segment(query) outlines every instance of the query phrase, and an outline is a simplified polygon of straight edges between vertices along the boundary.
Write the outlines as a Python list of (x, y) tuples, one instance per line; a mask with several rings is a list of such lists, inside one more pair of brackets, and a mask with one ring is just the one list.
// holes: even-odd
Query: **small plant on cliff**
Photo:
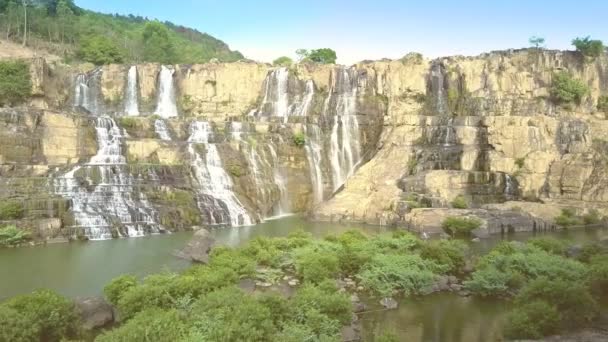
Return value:
[(118, 121), (120, 125), (121, 126), (126, 129), (128, 130), (131, 129), (136, 128), (138, 122), (137, 119), (130, 117), (120, 117)]
[(287, 67), (292, 65), (293, 64), (293, 60), (285, 55), (274, 60), (273, 63), (274, 66), (278, 66)]
[(294, 144), (299, 147), (303, 147), (305, 145), (306, 141), (306, 136), (304, 133), (300, 132), (294, 134), (292, 139)]
[(19, 104), (25, 101), (31, 94), (31, 77), (29, 71), (29, 66), (25, 63), (21, 61), (0, 61), (0, 107), (5, 106), (11, 106)]
[(470, 206), (469, 205), (467, 201), (462, 195), (458, 195), (451, 203), (452, 207), (456, 209), (466, 209)]
[(583, 98), (589, 91), (588, 86), (581, 81), (573, 78), (570, 74), (564, 71), (553, 74), (552, 85), (550, 89), (550, 94), (554, 102), (561, 104), (569, 104), (573, 103), (580, 104)]
[(576, 47), (576, 50), (582, 54), (586, 57), (594, 58), (600, 56), (604, 51), (604, 46), (602, 40), (593, 40), (589, 36), (582, 38), (578, 37), (572, 40), (572, 45)]
[(446, 233), (450, 234), (453, 236), (469, 236), (472, 231), (480, 227), (482, 223), (479, 219), (475, 218), (461, 217), (450, 216), (445, 219), (442, 223), (442, 227)]
[(598, 98), (597, 109), (600, 111), (606, 113), (604, 114), (608, 114), (608, 95), (603, 95)]
[(12, 226), (8, 226), (0, 228), (0, 246), (5, 246), (7, 247), (12, 246), (16, 246), (26, 242), (30, 239), (30, 233), (11, 225)]
[(19, 202), (10, 200), (0, 202), (0, 220), (14, 220), (22, 218), (24, 214), (24, 210), (23, 205)]

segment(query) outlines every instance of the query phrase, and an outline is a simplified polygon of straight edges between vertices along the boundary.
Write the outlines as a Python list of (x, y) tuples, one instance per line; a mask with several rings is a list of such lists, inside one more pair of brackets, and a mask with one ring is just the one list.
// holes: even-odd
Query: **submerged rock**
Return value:
[(77, 298), (75, 301), (76, 309), (82, 321), (82, 327), (86, 330), (91, 330), (101, 328), (114, 322), (113, 307), (101, 297), (87, 297), (85, 298)]
[(387, 309), (396, 309), (398, 306), (398, 302), (394, 299), (390, 297), (384, 297), (380, 302), (381, 305)]
[(196, 232), (192, 238), (188, 243), (181, 251), (178, 251), (174, 254), (178, 257), (196, 262), (203, 263), (207, 263), (209, 259), (209, 254), (211, 250), (215, 243), (215, 239), (211, 238), (209, 231), (205, 229), (201, 229)]

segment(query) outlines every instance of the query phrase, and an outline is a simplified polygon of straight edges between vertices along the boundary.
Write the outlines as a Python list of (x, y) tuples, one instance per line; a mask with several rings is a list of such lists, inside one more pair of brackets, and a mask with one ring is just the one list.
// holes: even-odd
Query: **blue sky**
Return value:
[(573, 37), (590, 35), (594, 38), (608, 40), (608, 26), (605, 21), (608, 10), (608, 1), (602, 0), (499, 0), (424, 1), (390, 0), (307, 0), (303, 1), (247, 0), (75, 0), (80, 7), (107, 13), (134, 14), (192, 27), (223, 40), (233, 49), (237, 49), (249, 58), (261, 61), (270, 61), (281, 55), (293, 56), (296, 49), (329, 47), (337, 50), (338, 62), (348, 64), (365, 59), (399, 58), (408, 52), (417, 51), (429, 57), (434, 57), (459, 54), (472, 55), (491, 50), (525, 47), (529, 37), (533, 35), (545, 36), (547, 48), (569, 49)]

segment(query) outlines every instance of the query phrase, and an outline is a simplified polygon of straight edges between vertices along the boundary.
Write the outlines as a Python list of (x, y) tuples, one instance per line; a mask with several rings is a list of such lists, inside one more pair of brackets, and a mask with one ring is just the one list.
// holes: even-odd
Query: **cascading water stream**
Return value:
[[(188, 140), (188, 151), (192, 158), (192, 168), (196, 179), (199, 185), (199, 193), (198, 200), (199, 208), (204, 214), (207, 224), (219, 226), (245, 226), (252, 225), (253, 221), (232, 190), (233, 185), (231, 179), (224, 169), (216, 145), (209, 142), (212, 135), (211, 127), (208, 122), (194, 121), (190, 127), (190, 136)], [(197, 149), (196, 144), (201, 144), (205, 150), (205, 159)]]
[(154, 123), (155, 131), (160, 139), (164, 141), (171, 141), (172, 139), (170, 135), (169, 130), (164, 119), (156, 119)]
[(287, 179), (281, 169), (278, 156), (274, 147), (272, 144), (268, 144), (268, 148), (270, 152), (272, 160), (273, 172), (273, 177), (275, 183), (279, 189), (280, 196), (277, 209), (277, 216), (283, 216), (288, 214), (290, 210), (289, 198), (287, 188)]
[(337, 75), (335, 87), (330, 93), (325, 105), (325, 116), (332, 103), (335, 104), (335, 110), (334, 123), (330, 138), (330, 162), (332, 170), (333, 187), (334, 191), (341, 187), (349, 176), (351, 176), (360, 161), (359, 126), (356, 113), (357, 91), (356, 79), (353, 79), (347, 69), (342, 69)]
[(125, 101), (125, 114), (128, 116), (139, 116), (138, 100), (137, 81), (137, 66), (131, 66), (128, 71), (126, 92)]
[(321, 132), (318, 126), (314, 125), (306, 125), (305, 127), (307, 136), (305, 148), (309, 165), (311, 181), (313, 188), (314, 203), (317, 204), (323, 202), (323, 177), (321, 169), (322, 159), (322, 141)]
[(178, 113), (175, 98), (175, 91), (174, 82), (173, 78), (174, 70), (163, 65), (160, 72), (159, 77), (159, 83), (158, 100), (157, 107), (154, 113), (162, 118), (166, 118), (177, 117)]
[(122, 153), (124, 134), (113, 119), (102, 115), (100, 103), (99, 71), (89, 75), (80, 75), (77, 79), (75, 93), (75, 105), (82, 107), (95, 116), (95, 124), (98, 147), (98, 151), (86, 165), (76, 167), (65, 174), (56, 178), (54, 182), (55, 192), (71, 200), (71, 212), (76, 223), (70, 228), (79, 229), (89, 240), (100, 240), (109, 239), (115, 236), (140, 236), (150, 233), (157, 233), (164, 230), (156, 221), (156, 213), (143, 194), (136, 190), (137, 181), (126, 171), (126, 159)]

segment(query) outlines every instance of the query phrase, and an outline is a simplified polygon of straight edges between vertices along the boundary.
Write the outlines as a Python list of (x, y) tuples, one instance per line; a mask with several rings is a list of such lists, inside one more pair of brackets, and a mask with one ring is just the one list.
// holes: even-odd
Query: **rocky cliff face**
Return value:
[[(34, 97), (28, 108), (2, 110), (0, 158), (3, 162), (2, 197), (27, 203), (37, 198), (51, 198), (62, 203), (61, 210), (48, 210), (44, 218), (58, 220), (52, 233), (37, 231), (41, 237), (56, 236), (99, 238), (186, 229), (196, 225), (231, 226), (256, 223), (270, 216), (291, 212), (310, 212), (315, 219), (403, 225), (426, 230), (440, 225), (432, 220), (457, 197), (467, 199), (471, 208), (467, 214), (483, 217), (493, 231), (520, 223), (526, 229), (549, 224), (559, 207), (596, 208), (606, 213), (606, 162), (604, 156), (608, 139), (607, 120), (595, 109), (599, 97), (608, 93), (605, 56), (590, 63), (571, 52), (525, 50), (493, 53), (472, 57), (449, 57), (430, 61), (413, 54), (401, 60), (363, 63), (350, 67), (301, 64), (288, 69), (250, 63), (163, 66), (151, 64), (133, 66), (113, 65), (87, 70), (49, 65), (38, 59), (31, 65)], [(549, 93), (554, 72), (565, 70), (588, 85), (590, 90), (581, 103), (567, 107), (553, 103)], [(14, 192), (15, 184), (45, 178), (47, 185), (35, 194)], [(438, 209), (417, 209), (426, 205)]]

